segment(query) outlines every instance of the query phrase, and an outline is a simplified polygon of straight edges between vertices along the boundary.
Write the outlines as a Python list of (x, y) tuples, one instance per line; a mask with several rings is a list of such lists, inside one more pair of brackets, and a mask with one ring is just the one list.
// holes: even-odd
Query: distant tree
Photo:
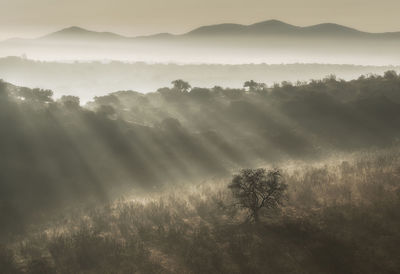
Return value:
[(173, 118), (169, 117), (163, 120), (160, 125), (162, 129), (169, 131), (176, 131), (174, 132), (180, 131), (182, 127), (181, 124), (178, 119)]
[(322, 79), (324, 80), (321, 80), (325, 83), (333, 83), (337, 82), (337, 78), (335, 74), (331, 74), (329, 75)]
[(255, 80), (249, 80), (251, 81), (246, 81), (243, 86), (244, 88), (248, 88), (250, 92), (251, 91), (257, 91), (262, 90), (266, 88), (266, 84), (264, 83), (260, 83), (253, 81)]
[(264, 83), (258, 83), (257, 88), (257, 90), (263, 90), (268, 86)]
[(117, 117), (116, 116), (117, 113), (114, 107), (110, 105), (102, 105), (98, 107), (97, 112), (99, 114), (105, 117), (113, 119)]
[(261, 168), (262, 169), (244, 169), (239, 174), (235, 175), (228, 187), (230, 188), (234, 196), (238, 201), (239, 206), (249, 211), (249, 218), (255, 222), (259, 222), (259, 211), (263, 208), (271, 209), (279, 207), (282, 203), (287, 186), (281, 179), (281, 173), (277, 170), (273, 170), (267, 171)]
[(186, 82), (180, 79), (176, 80), (175, 80), (171, 82), (173, 84), (173, 88), (179, 91), (184, 92), (188, 92), (190, 90), (191, 86), (188, 82)]
[(287, 81), (282, 81), (280, 85), (283, 89), (284, 88), (293, 87), (293, 84), (291, 82)]
[(4, 100), (9, 97), (8, 96), (7, 87), (5, 82), (2, 82), (4, 81), (0, 79), (0, 102)]
[(59, 100), (61, 104), (62, 104), (66, 107), (70, 109), (75, 109), (79, 108), (80, 104), (80, 98), (75, 96), (67, 95), (66, 96), (62, 96)]
[(117, 96), (113, 94), (109, 94), (104, 96), (94, 97), (94, 100), (95, 104), (100, 105), (109, 105), (117, 107), (120, 107), (121, 105), (121, 103), (118, 97), (119, 96)]
[(211, 90), (214, 92), (220, 92), (224, 90), (221, 86), (214, 86)]
[(386, 71), (384, 74), (384, 78), (388, 80), (393, 80), (397, 79), (397, 75), (396, 71), (392, 70), (388, 70), (390, 71)]
[(253, 80), (249, 80), (251, 81), (246, 81), (243, 86), (245, 88), (249, 88), (250, 91), (256, 89), (257, 85), (257, 84), (258, 83)]
[(37, 89), (20, 88), (19, 91), (19, 97), (29, 102), (46, 103), (51, 102), (53, 101), (52, 97), (54, 93), (50, 90), (46, 90), (35, 88)]
[(202, 101), (207, 100), (211, 98), (211, 93), (210, 89), (204, 88), (198, 88), (194, 87), (196, 88), (192, 88), (190, 92), (190, 96), (196, 100), (198, 100)]

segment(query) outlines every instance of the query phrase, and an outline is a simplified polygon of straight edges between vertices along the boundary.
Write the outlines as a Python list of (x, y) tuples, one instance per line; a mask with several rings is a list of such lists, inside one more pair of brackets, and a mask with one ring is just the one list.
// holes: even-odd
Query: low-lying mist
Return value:
[(377, 36), (372, 38), (363, 38), (352, 35), (338, 36), (320, 33), (315, 37), (306, 37), (287, 35), (279, 35), (243, 36), (239, 34), (230, 36), (223, 32), (209, 35), (191, 33), (181, 36), (173, 36), (166, 34), (147, 37), (125, 38), (126, 39), (105, 37), (96, 38), (88, 37), (84, 34), (76, 38), (72, 38), (61, 31), (60, 35), (29, 40), (25, 39), (13, 39), (0, 42), (0, 57), (28, 55), (31, 59), (46, 61), (87, 60), (115, 60), (129, 62), (171, 63), (182, 63), (186, 64), (195, 63), (230, 64), (257, 63), (279, 64), (286, 63), (321, 63), (371, 65), (400, 65), (400, 57), (398, 50), (400, 39), (395, 35), (391, 38)]
[(153, 64), (147, 63), (127, 63), (115, 61), (109, 62), (94, 61), (90, 62), (77, 61), (71, 62), (50, 62), (36, 61), (15, 57), (0, 58), (0, 75), (3, 80), (16, 85), (33, 88), (51, 89), (54, 93), (55, 98), (59, 98), (63, 95), (70, 95), (79, 96), (82, 103), (93, 99), (93, 97), (105, 95), (113, 91), (124, 90), (133, 90), (141, 92), (153, 92), (161, 87), (170, 85), (171, 81), (178, 79), (186, 79), (192, 86), (210, 88), (217, 86), (235, 88), (242, 88), (244, 82), (250, 79), (270, 85), (284, 81), (290, 81), (294, 83), (298, 81), (309, 81), (313, 79), (321, 79), (333, 73), (338, 78), (346, 80), (356, 79), (362, 75), (373, 74), (382, 74), (388, 70), (394, 70), (400, 72), (400, 66), (369, 66), (322, 64), (278, 64), (274, 65), (264, 64), (244, 64), (240, 65), (216, 64), (189, 64), (157, 63)]

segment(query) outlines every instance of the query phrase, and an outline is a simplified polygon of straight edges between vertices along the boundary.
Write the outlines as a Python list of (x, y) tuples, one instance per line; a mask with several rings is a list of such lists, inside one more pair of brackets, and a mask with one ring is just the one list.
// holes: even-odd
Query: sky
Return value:
[(365, 31), (375, 32), (400, 31), (400, 21), (398, 13), (400, 9), (400, 0), (256, 0), (0, 0), (0, 40), (16, 37), (33, 38), (70, 26), (78, 26), (98, 31), (109, 31), (129, 36), (144, 35), (165, 32), (176, 33), (183, 33), (200, 26), (221, 23), (232, 23), (249, 24), (265, 20), (275, 19), (299, 26), (304, 26), (328, 22), (342, 24)]

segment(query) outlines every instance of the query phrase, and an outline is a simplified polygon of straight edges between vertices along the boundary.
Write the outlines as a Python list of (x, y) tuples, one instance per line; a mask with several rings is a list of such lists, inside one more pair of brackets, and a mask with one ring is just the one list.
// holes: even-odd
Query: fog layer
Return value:
[(172, 80), (184, 79), (193, 85), (210, 88), (216, 86), (236, 88), (242, 88), (244, 82), (250, 79), (270, 85), (284, 81), (290, 81), (294, 83), (298, 81), (308, 81), (312, 79), (320, 79), (332, 74), (341, 79), (348, 80), (355, 79), (362, 75), (371, 74), (381, 74), (385, 71), (390, 70), (400, 71), (400, 66), (367, 66), (320, 64), (297, 64), (277, 65), (259, 64), (227, 65), (217, 64), (211, 65), (201, 64), (195, 65), (128, 63), (114, 61), (110, 62), (51, 62), (35, 61), (16, 57), (0, 58), (0, 77), (6, 81), (19, 86), (34, 88), (51, 89), (57, 99), (63, 95), (70, 95), (79, 96), (82, 103), (92, 100), (94, 96), (101, 96), (113, 91), (126, 90), (133, 90), (141, 92), (153, 92), (163, 86), (169, 86)]

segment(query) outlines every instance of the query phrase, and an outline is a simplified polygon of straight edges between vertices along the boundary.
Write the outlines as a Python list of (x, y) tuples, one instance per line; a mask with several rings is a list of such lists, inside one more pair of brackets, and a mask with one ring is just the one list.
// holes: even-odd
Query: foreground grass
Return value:
[(264, 212), (260, 224), (246, 223), (246, 212), (233, 206), (234, 201), (224, 182), (170, 191), (162, 196), (139, 200), (124, 199), (105, 206), (81, 211), (48, 226), (0, 248), (0, 273), (396, 273), (400, 267), (400, 163), (399, 152), (388, 152), (373, 155), (367, 154), (352, 161), (322, 166), (312, 166), (284, 171), (284, 177), (289, 186), (288, 198), (285, 206), (278, 211)]

